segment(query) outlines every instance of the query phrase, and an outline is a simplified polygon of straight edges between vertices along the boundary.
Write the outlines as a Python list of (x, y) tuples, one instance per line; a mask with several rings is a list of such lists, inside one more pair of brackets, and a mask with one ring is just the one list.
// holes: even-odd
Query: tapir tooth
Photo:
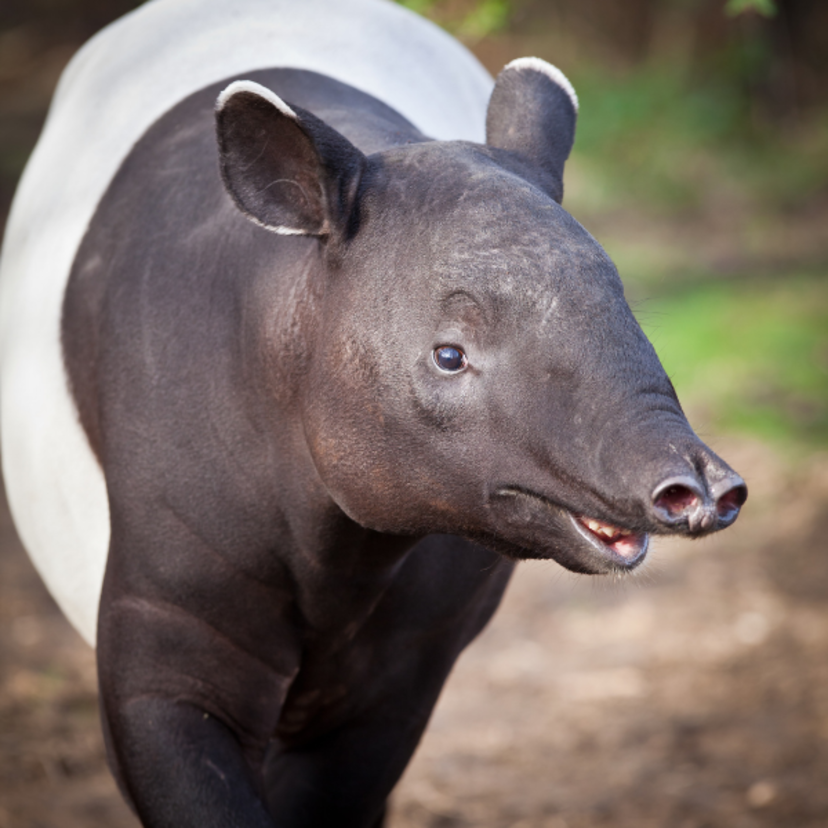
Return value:
[(616, 540), (622, 537), (627, 537), (634, 534), (631, 530), (626, 529), (601, 521), (594, 519), (582, 518), (581, 521), (589, 530), (600, 537), (610, 540)]

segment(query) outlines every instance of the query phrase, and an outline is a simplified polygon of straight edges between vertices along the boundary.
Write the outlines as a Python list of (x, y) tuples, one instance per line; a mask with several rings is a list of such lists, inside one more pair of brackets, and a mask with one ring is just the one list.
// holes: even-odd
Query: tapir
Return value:
[(699, 536), (731, 525), (748, 493), (743, 480), (694, 435), (657, 356), (629, 310), (616, 269), (599, 244), (562, 208), (563, 168), (573, 142), (579, 100), (565, 75), (542, 59), (518, 58), (493, 80), (463, 47), (429, 23), (385, 0), (153, 0), (109, 27), (81, 50), (66, 71), (14, 202), (2, 253), (2, 445), (4, 474), (13, 517), (33, 561), (68, 618), (97, 650), (103, 728), (110, 765), (122, 792), (146, 827), (367, 828), (383, 824), (389, 794), (412, 755), (454, 661), (492, 616), (517, 560), (544, 557), (580, 573), (623, 573), (641, 564), (653, 533)]

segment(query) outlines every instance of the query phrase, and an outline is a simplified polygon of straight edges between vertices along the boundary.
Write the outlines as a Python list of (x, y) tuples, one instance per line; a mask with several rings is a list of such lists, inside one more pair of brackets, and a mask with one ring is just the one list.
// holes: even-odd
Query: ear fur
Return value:
[(356, 193), (365, 158), (361, 152), (339, 133), (307, 111), (290, 106), (270, 90), (252, 81), (235, 81), (222, 92), (216, 103), (216, 121), (221, 173), (225, 187), (240, 210), (254, 222), (276, 233), (290, 235), (328, 236), (337, 229), (346, 231), (355, 203)]
[(561, 70), (538, 58), (520, 58), (508, 64), (498, 76), (488, 106), (486, 128), (488, 146), (516, 154), (530, 170), (533, 180), (553, 198), (560, 203), (563, 195), (563, 168), (573, 145), (578, 107), (578, 99), (574, 89)]

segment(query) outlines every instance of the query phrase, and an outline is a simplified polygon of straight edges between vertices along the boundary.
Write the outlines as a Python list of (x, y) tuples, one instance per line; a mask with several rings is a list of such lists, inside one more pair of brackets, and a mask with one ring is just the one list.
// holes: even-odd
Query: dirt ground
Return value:
[[(735, 528), (702, 542), (671, 541), (658, 544), (643, 572), (621, 581), (570, 576), (553, 563), (522, 564), (495, 621), (462, 657), (443, 695), (426, 737), (394, 796), (391, 828), (595, 828), (599, 826), (679, 828), (828, 827), (828, 456), (815, 456), (794, 465), (760, 443), (721, 440), (715, 445), (748, 479), (752, 496)], [(0, 828), (135, 828), (137, 821), (122, 804), (106, 769), (97, 715), (94, 655), (62, 618), (23, 553), (4, 505), (0, 517)]]

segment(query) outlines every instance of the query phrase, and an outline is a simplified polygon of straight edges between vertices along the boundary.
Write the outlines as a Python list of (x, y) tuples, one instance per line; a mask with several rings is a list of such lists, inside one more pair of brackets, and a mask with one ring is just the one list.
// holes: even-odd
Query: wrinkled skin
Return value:
[[(221, 94), (217, 114), (220, 179), (211, 119), (219, 85), (191, 96), (158, 122), (133, 149), (101, 203), (76, 259), (64, 304), (63, 343), (73, 392), (84, 427), (107, 478), (112, 534), (99, 618), (98, 656), (104, 726), (110, 762), (123, 791), (147, 826), (380, 826), (389, 793), (416, 746), (454, 660), (496, 609), (516, 558), (552, 558), (573, 570), (596, 573), (632, 569), (645, 557), (647, 532), (700, 534), (732, 523), (746, 493), (741, 479), (694, 437), (656, 356), (628, 309), (617, 273), (601, 247), (560, 207), (562, 168), (572, 142), (576, 111), (566, 92), (542, 71), (512, 68), (499, 77), (489, 112), (489, 146), (431, 142), (385, 105), (327, 78), (293, 70), (264, 70), (251, 78), (278, 92), (293, 108), (248, 82)], [(467, 359), (462, 371), (441, 370), (435, 353), (448, 345)]]

